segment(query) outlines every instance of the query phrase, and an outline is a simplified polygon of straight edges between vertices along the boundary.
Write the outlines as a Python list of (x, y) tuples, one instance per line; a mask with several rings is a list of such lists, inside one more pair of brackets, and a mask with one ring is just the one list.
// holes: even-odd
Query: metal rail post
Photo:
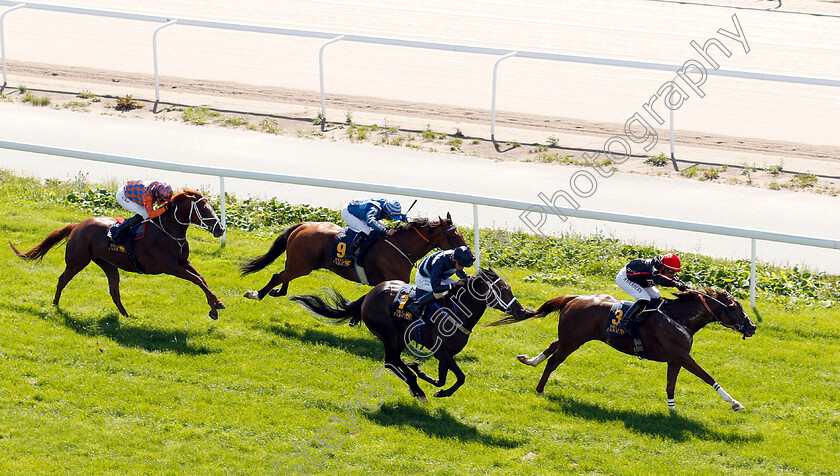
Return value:
[(225, 232), (221, 238), (221, 245), (223, 248), (226, 244), (226, 200), (225, 185), (224, 176), (220, 176), (220, 218), (222, 226), (225, 228)]
[(751, 242), (751, 255), (750, 278), (750, 305), (752, 309), (755, 309), (756, 305), (756, 239), (752, 237)]
[(495, 141), (495, 128), (496, 106), (496, 96), (497, 74), (498, 67), (501, 61), (502, 61), (513, 56), (516, 56), (520, 53), (516, 52), (511, 52), (499, 58), (495, 61), (493, 69), (492, 88), (491, 115), (491, 141)]
[(321, 108), (321, 129), (324, 130), (326, 122), (325, 93), (324, 78), (323, 55), (326, 46), (332, 43), (340, 40), (344, 38), (344, 34), (331, 39), (323, 43), (319, 50), (319, 68), (320, 86)]
[(23, 7), (27, 4), (22, 3), (15, 6), (9, 8), (4, 11), (0, 16), (0, 58), (2, 58), (2, 69), (3, 81), (2, 86), (5, 87), (7, 83), (7, 69), (5, 53), (5, 45), (3, 23), (4, 25), (4, 18), (6, 14), (12, 11)]
[(178, 22), (176, 18), (175, 20), (170, 20), (156, 28), (153, 33), (153, 55), (154, 71), (155, 89), (156, 103), (158, 103), (160, 99), (159, 96), (159, 80), (158, 67), (157, 44), (157, 36), (159, 31), (164, 28), (172, 25)]
[(475, 262), (474, 269), (479, 270), (481, 264), (480, 255), (479, 222), (478, 205), (473, 203), (474, 225), (474, 250)]

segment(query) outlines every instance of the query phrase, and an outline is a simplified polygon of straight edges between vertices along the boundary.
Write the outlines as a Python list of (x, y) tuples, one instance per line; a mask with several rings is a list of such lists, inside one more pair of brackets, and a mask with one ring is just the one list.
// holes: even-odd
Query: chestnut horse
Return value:
[[(648, 360), (667, 362), (667, 403), (670, 410), (675, 410), (674, 392), (678, 374), (683, 367), (714, 388), (723, 399), (731, 404), (733, 411), (743, 410), (744, 406), (728, 394), (690, 355), (694, 334), (706, 325), (716, 321), (743, 334), (743, 338), (752, 336), (757, 328), (745, 313), (739, 302), (729, 292), (704, 289), (703, 292), (691, 290), (678, 294), (674, 300), (662, 299), (658, 309), (646, 311), (647, 317), (638, 327)], [(549, 376), (567, 357), (585, 343), (594, 340), (599, 340), (624, 353), (634, 355), (634, 344), (631, 338), (606, 333), (611, 308), (618, 300), (610, 295), (565, 295), (547, 301), (533, 315), (524, 317), (543, 317), (554, 311), (559, 312), (558, 337), (545, 351), (533, 358), (519, 354), (518, 359), (526, 365), (535, 366), (549, 358), (536, 389), (541, 396)], [(490, 326), (515, 322), (524, 320), (512, 317), (493, 322)]]
[[(305, 276), (314, 270), (325, 268), (351, 281), (360, 282), (353, 265), (339, 268), (332, 261), (335, 237), (343, 228), (330, 222), (304, 222), (290, 227), (276, 239), (266, 254), (247, 262), (240, 268), (243, 276), (264, 269), (286, 251), (287, 257), (284, 270), (273, 275), (268, 284), (258, 291), (248, 291), (244, 297), (261, 301), (267, 294), (273, 297), (285, 296), (288, 291), (289, 282), (299, 277)], [(439, 218), (435, 223), (423, 218), (414, 219), (397, 227), (392, 235), (383, 237), (364, 254), (365, 270), (370, 285), (375, 285), (387, 280), (399, 280), (408, 282), (413, 264), (434, 248), (451, 249), (466, 245), (462, 234), (453, 223), (449, 212), (446, 219)], [(282, 283), (280, 290), (274, 288)]]
[[(440, 306), (427, 321), (418, 319), (411, 321), (395, 317), (392, 310), (394, 300), (404, 283), (400, 281), (387, 281), (379, 284), (359, 299), (349, 302), (335, 290), (331, 290), (330, 303), (315, 295), (302, 295), (291, 297), (292, 301), (298, 302), (311, 312), (327, 319), (332, 323), (339, 323), (352, 318), (362, 320), (374, 335), (382, 341), (385, 349), (385, 366), (409, 386), (412, 395), (422, 402), (428, 401), (425, 394), (417, 383), (416, 376), (436, 387), (443, 387), (446, 383), (447, 374), (451, 369), (457, 381), (449, 388), (436, 391), (434, 397), (449, 397), (465, 382), (465, 376), (453, 358), (466, 346), (471, 331), (489, 306), (517, 317), (532, 315), (536, 311), (524, 309), (514, 296), (509, 285), (491, 269), (482, 269), (478, 274), (454, 283), (448, 295), (437, 302)], [(433, 379), (420, 370), (417, 362), (406, 364), (400, 357), (401, 352), (412, 340), (431, 349), (425, 356), (433, 355), (439, 362), (439, 379)], [(414, 354), (420, 353), (412, 348)]]
[[(222, 236), (225, 230), (208, 201), (199, 191), (184, 189), (172, 198), (166, 212), (146, 223), (145, 237), (134, 242), (134, 254), (144, 274), (168, 274), (193, 282), (205, 292), (210, 309), (209, 316), (214, 319), (218, 318), (218, 310), (225, 308), (221, 301), (210, 291), (205, 280), (188, 259), (189, 247), (186, 237), (188, 225), (193, 224), (209, 231), (216, 237)], [(58, 306), (62, 291), (72, 278), (92, 261), (103, 269), (108, 279), (110, 294), (120, 313), (124, 316), (128, 315), (121, 301), (119, 286), (119, 269), (131, 272), (137, 271), (126, 253), (111, 250), (107, 233), (116, 220), (109, 217), (94, 217), (81, 222), (70, 224), (53, 232), (27, 253), (20, 252), (10, 241), (10, 246), (17, 256), (26, 260), (40, 260), (52, 247), (66, 239), (65, 262), (67, 266), (59, 278), (53, 305)]]

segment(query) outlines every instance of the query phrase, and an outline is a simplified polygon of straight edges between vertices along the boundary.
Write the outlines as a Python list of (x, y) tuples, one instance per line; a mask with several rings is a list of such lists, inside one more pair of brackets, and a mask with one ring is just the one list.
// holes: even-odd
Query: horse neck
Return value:
[(667, 303), (663, 305), (663, 309), (667, 314), (689, 330), (692, 335), (711, 322), (715, 321), (716, 317), (707, 310), (705, 305), (698, 299), (689, 301)]
[(416, 261), (423, 257), (436, 247), (430, 240), (425, 239), (426, 237), (422, 233), (421, 227), (414, 225), (413, 226), (405, 229), (401, 234), (406, 238), (400, 241), (399, 245), (403, 250), (412, 260)]
[[(477, 276), (469, 277), (467, 284), (458, 287), (451, 298), (452, 306), (457, 309), (457, 317), (463, 320), (464, 327), (471, 329), (475, 326), (483, 315), (487, 308), (487, 301), (476, 298), (470, 291), (470, 284), (483, 283), (483, 287), (487, 287), (486, 283)], [(489, 289), (483, 292), (485, 295), (489, 293)], [(481, 289), (476, 289), (477, 292), (482, 293)]]
[[(176, 219), (174, 211), (167, 211), (159, 216), (160, 223), (166, 232), (175, 237), (179, 238), (186, 235), (186, 233), (189, 223), (183, 224)], [(179, 212), (184, 205), (179, 204), (178, 208)]]

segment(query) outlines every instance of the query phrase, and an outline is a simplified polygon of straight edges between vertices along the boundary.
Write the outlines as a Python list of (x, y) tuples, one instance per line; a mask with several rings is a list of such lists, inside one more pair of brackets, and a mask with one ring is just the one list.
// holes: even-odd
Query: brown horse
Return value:
[[(173, 197), (166, 212), (147, 223), (144, 238), (134, 242), (134, 253), (144, 274), (168, 274), (193, 282), (205, 292), (210, 309), (209, 316), (214, 319), (218, 318), (218, 310), (225, 308), (221, 301), (210, 291), (205, 280), (189, 261), (189, 245), (186, 238), (188, 225), (193, 224), (210, 231), (216, 237), (220, 237), (225, 231), (208, 200), (195, 190), (185, 189)], [(127, 313), (121, 302), (119, 286), (119, 269), (132, 272), (138, 272), (126, 253), (111, 250), (107, 233), (116, 220), (109, 217), (94, 217), (81, 222), (71, 224), (53, 232), (27, 253), (20, 252), (13, 244), (9, 243), (16, 255), (25, 260), (41, 260), (50, 249), (63, 240), (67, 240), (65, 256), (66, 268), (59, 278), (53, 305), (58, 306), (62, 291), (72, 278), (92, 261), (102, 268), (108, 278), (110, 294), (120, 313), (127, 317)]]
[[(423, 402), (428, 401), (415, 376), (437, 387), (444, 387), (447, 375), (450, 370), (456, 375), (456, 382), (449, 388), (437, 391), (434, 397), (449, 397), (465, 382), (465, 376), (453, 358), (466, 346), (470, 334), (487, 308), (491, 307), (520, 318), (528, 312), (532, 315), (536, 311), (524, 309), (513, 295), (510, 286), (491, 269), (483, 269), (476, 275), (454, 283), (448, 295), (437, 302), (445, 310), (437, 309), (430, 318), (430, 322), (418, 320), (411, 321), (395, 317), (391, 307), (400, 289), (405, 283), (401, 281), (388, 281), (378, 284), (365, 295), (351, 303), (333, 289), (329, 303), (315, 295), (293, 296), (292, 300), (298, 302), (311, 312), (334, 323), (339, 323), (352, 318), (362, 320), (374, 335), (383, 342), (385, 349), (385, 366), (409, 386), (412, 396)], [(412, 340), (430, 349), (423, 357), (432, 355), (439, 360), (439, 379), (433, 379), (420, 370), (417, 362), (406, 364), (399, 355)], [(421, 351), (409, 347), (417, 355)]]
[[(667, 402), (670, 410), (675, 410), (674, 393), (678, 374), (683, 367), (714, 388), (723, 399), (731, 404), (733, 410), (741, 410), (745, 407), (729, 395), (690, 355), (694, 334), (707, 324), (716, 321), (743, 334), (744, 339), (755, 334), (756, 326), (745, 313), (739, 302), (729, 292), (704, 289), (703, 292), (692, 290), (678, 294), (675, 300), (662, 299), (657, 310), (644, 311), (648, 316), (638, 327), (647, 358), (654, 361), (667, 362)], [(559, 312), (558, 337), (545, 351), (533, 358), (523, 355), (517, 356), (521, 362), (534, 367), (547, 358), (549, 359), (536, 389), (541, 396), (549, 376), (567, 357), (585, 343), (594, 340), (599, 340), (622, 352), (634, 355), (634, 341), (628, 337), (608, 335), (606, 331), (611, 308), (618, 300), (608, 295), (586, 295), (580, 296), (566, 295), (547, 301), (533, 315), (524, 317), (543, 317), (554, 311)], [(489, 325), (506, 324), (523, 320), (512, 317), (495, 322)]]
[[(285, 252), (287, 256), (284, 270), (273, 275), (268, 284), (258, 291), (248, 291), (244, 297), (261, 301), (266, 295), (277, 297), (287, 295), (289, 281), (309, 274), (313, 270), (325, 268), (351, 281), (360, 282), (353, 266), (339, 267), (333, 263), (332, 256), (335, 237), (344, 228), (329, 222), (304, 222), (290, 227), (276, 239), (267, 253), (244, 264), (240, 269), (243, 276), (263, 269)], [(387, 280), (399, 280), (408, 282), (413, 264), (434, 248), (451, 249), (466, 245), (462, 234), (453, 223), (449, 213), (445, 219), (440, 218), (434, 222), (422, 218), (414, 219), (397, 227), (392, 235), (383, 237), (368, 250), (364, 257), (366, 274), (370, 284), (375, 285)], [(282, 283), (280, 290), (274, 288)]]

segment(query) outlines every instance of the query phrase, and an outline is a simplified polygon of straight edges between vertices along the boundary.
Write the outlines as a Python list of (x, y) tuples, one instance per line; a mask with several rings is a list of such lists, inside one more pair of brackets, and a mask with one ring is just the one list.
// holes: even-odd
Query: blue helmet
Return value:
[(454, 249), (454, 259), (457, 264), (463, 267), (469, 267), (473, 265), (475, 259), (473, 254), (468, 246), (460, 246)]
[(398, 220), (402, 220), (401, 206), (399, 202), (395, 200), (386, 200), (384, 205), (384, 209), (390, 218)]

